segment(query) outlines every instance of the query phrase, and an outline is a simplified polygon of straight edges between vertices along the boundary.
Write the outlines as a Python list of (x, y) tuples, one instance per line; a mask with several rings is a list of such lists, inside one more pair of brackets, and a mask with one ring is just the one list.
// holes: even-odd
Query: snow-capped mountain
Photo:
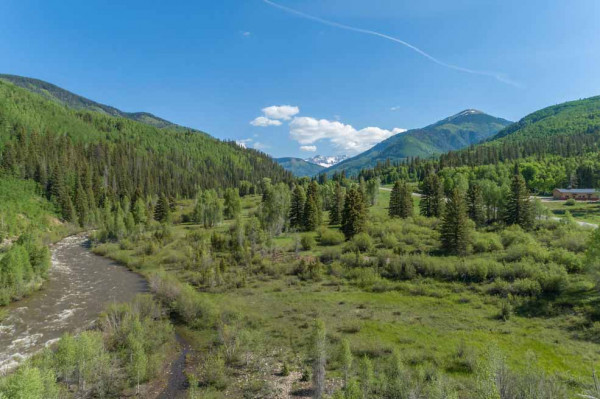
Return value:
[(305, 161), (322, 166), (326, 168), (337, 164), (347, 159), (348, 157), (347, 155), (327, 156), (316, 155), (316, 156), (309, 158), (305, 159)]

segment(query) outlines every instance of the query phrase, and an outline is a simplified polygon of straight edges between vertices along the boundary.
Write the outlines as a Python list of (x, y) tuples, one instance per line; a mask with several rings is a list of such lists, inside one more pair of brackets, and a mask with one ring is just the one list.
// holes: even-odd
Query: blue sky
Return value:
[(476, 71), (490, 71), (504, 78), (459, 71), (435, 62), (401, 44), (381, 37), (333, 26), (283, 10), (260, 0), (180, 1), (51, 1), (3, 0), (0, 6), (0, 72), (40, 78), (92, 99), (129, 111), (147, 111), (179, 124), (201, 129), (219, 138), (241, 140), (274, 156), (297, 156), (354, 154), (401, 129), (423, 126), (470, 107), (514, 121), (543, 106), (600, 94), (600, 2), (595, 0), (561, 1), (548, 0), (506, 1), (463, 0), (456, 1), (340, 0), (280, 0), (276, 3), (328, 21), (384, 34), (412, 44), (441, 62)]

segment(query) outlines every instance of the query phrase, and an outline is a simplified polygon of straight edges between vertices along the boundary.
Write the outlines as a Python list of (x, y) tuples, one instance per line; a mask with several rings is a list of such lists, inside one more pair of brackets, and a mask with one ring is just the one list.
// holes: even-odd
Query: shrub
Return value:
[(535, 280), (529, 279), (516, 279), (512, 284), (510, 290), (513, 295), (535, 297), (542, 293), (542, 288), (539, 282)]
[(341, 249), (336, 247), (332, 248), (324, 248), (320, 257), (321, 261), (325, 263), (329, 263), (334, 261), (340, 259), (341, 255)]
[(333, 230), (324, 227), (318, 230), (318, 236), (320, 245), (326, 246), (339, 245), (345, 241), (345, 237), (342, 232), (338, 230)]
[(357, 250), (361, 252), (367, 252), (371, 250), (373, 246), (373, 242), (371, 237), (366, 233), (359, 233), (353, 237), (350, 243), (351, 248)]
[(382, 244), (385, 248), (391, 249), (395, 248), (398, 244), (398, 241), (395, 235), (389, 233), (385, 233), (381, 238)]
[(572, 206), (576, 205), (576, 200), (572, 198), (568, 199), (565, 203), (566, 206)]
[(557, 248), (551, 252), (550, 258), (555, 262), (565, 267), (569, 273), (580, 273), (583, 269), (583, 264), (582, 259), (575, 254), (569, 251), (562, 248)]
[(497, 251), (503, 249), (502, 243), (499, 236), (493, 233), (476, 233), (473, 239), (473, 249), (475, 253), (480, 253)]
[(314, 237), (310, 234), (306, 234), (302, 236), (301, 241), (301, 245), (303, 249), (303, 250), (307, 251), (312, 249), (316, 243)]
[(549, 294), (557, 295), (564, 291), (568, 284), (568, 279), (566, 271), (560, 266), (555, 264), (551, 264), (546, 271), (541, 274), (540, 279), (540, 284), (544, 293)]
[(499, 317), (501, 320), (508, 321), (510, 318), (513, 312), (513, 307), (509, 301), (507, 300), (503, 300), (500, 305), (500, 308)]
[(504, 247), (507, 248), (513, 245), (518, 244), (529, 244), (534, 241), (532, 237), (524, 231), (521, 227), (517, 225), (513, 225), (505, 229), (501, 234), (501, 240)]

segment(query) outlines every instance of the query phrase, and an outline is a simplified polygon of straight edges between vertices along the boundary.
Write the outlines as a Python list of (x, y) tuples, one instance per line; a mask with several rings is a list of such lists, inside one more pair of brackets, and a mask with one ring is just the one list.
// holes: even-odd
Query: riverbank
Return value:
[(113, 261), (90, 253), (87, 236), (79, 234), (68, 237), (53, 245), (51, 258), (52, 266), (48, 273), (48, 279), (37, 292), (4, 308), (6, 316), (0, 323), (0, 371), (7, 372), (15, 367), (27, 358), (55, 342), (66, 332), (78, 332), (88, 329), (108, 304), (130, 301), (139, 293), (148, 292), (148, 286), (145, 279)]

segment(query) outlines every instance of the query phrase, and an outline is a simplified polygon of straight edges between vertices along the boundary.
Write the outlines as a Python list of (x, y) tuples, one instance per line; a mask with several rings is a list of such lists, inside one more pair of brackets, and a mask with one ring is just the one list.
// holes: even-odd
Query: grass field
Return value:
[(546, 201), (542, 203), (551, 211), (551, 213), (557, 217), (563, 217), (568, 210), (575, 220), (596, 224), (600, 224), (600, 202), (576, 202), (575, 205), (571, 205), (567, 204), (567, 201)]
[[(298, 249), (297, 243), (302, 235), (315, 233), (285, 233), (266, 242), (266, 249), (250, 263), (223, 272), (223, 284), (206, 284), (197, 266), (186, 266), (186, 253), (194, 252), (190, 237), (194, 234), (207, 237), (215, 231), (227, 235), (234, 222), (226, 221), (217, 228), (208, 230), (193, 224), (176, 224), (171, 230), (171, 237), (161, 243), (150, 254), (139, 248), (148, 243), (148, 237), (132, 242), (101, 244), (96, 247), (97, 252), (114, 258), (147, 275), (157, 270), (163, 270), (196, 287), (201, 295), (220, 309), (221, 317), (218, 328), (181, 327), (181, 332), (192, 342), (197, 351), (188, 364), (188, 372), (201, 374), (209, 353), (224, 342), (224, 331), (234, 331), (237, 347), (244, 361), (237, 361), (227, 367), (228, 382), (226, 388), (204, 390), (201, 397), (238, 397), (249, 392), (268, 396), (279, 390), (301, 394), (307, 383), (302, 383), (299, 376), (305, 365), (312, 325), (317, 317), (325, 322), (328, 341), (328, 379), (332, 386), (339, 385), (341, 374), (338, 357), (340, 343), (344, 338), (349, 340), (355, 357), (369, 356), (379, 371), (393, 350), (399, 350), (405, 363), (412, 370), (434, 370), (448, 378), (460, 397), (469, 398), (476, 386), (474, 370), (490, 350), (499, 351), (512, 369), (526, 372), (534, 369), (543, 374), (553, 375), (577, 392), (591, 383), (591, 369), (600, 362), (600, 352), (597, 343), (583, 339), (582, 314), (577, 310), (597, 306), (597, 295), (592, 281), (582, 274), (569, 274), (567, 287), (557, 296), (543, 296), (537, 299), (523, 297), (513, 298), (514, 314), (507, 321), (499, 317), (506, 296), (489, 294), (490, 282), (465, 282), (421, 276), (406, 280), (388, 280), (366, 268), (347, 270), (336, 262), (326, 265), (319, 279), (301, 279), (293, 272), (300, 259), (311, 259), (329, 251), (343, 251), (346, 243), (325, 247), (317, 245), (309, 250)], [(376, 205), (370, 209), (371, 225), (376, 226), (387, 221), (388, 191), (381, 191)], [(247, 220), (260, 203), (260, 196), (243, 198), (243, 219)], [(590, 234), (572, 227), (571, 240), (563, 245), (574, 245), (578, 257), (582, 249), (575, 244)], [(511, 255), (508, 249), (488, 255), (472, 255), (469, 259), (487, 256), (490, 261)], [(192, 202), (182, 202), (174, 216), (175, 221), (191, 210)], [(292, 370), (291, 377), (278, 374), (284, 364)], [(537, 239), (542, 252), (547, 234), (542, 232)], [(214, 252), (212, 261), (228, 257)], [(439, 257), (441, 262), (455, 262), (452, 258)], [(376, 248), (365, 259), (376, 256)], [(243, 284), (235, 277), (244, 274)], [(401, 226), (405, 221), (388, 222)]]

